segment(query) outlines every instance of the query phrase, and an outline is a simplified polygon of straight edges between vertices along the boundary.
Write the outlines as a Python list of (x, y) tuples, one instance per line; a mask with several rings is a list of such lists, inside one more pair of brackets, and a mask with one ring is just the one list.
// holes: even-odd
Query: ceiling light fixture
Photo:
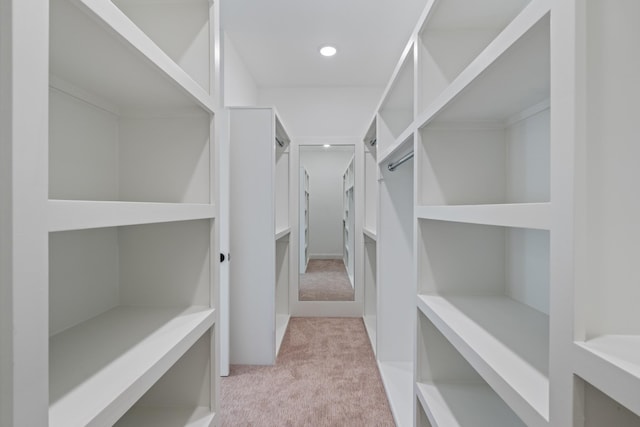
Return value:
[(320, 54), (326, 57), (330, 57), (335, 55), (337, 53), (337, 49), (335, 47), (331, 46), (324, 46), (320, 48)]
[(332, 146), (329, 144), (324, 144), (323, 146), (324, 148), (328, 148)]

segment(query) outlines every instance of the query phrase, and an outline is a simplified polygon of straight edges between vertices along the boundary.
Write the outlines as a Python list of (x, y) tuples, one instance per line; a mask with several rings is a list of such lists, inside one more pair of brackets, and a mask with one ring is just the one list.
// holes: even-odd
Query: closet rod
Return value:
[(414, 152), (410, 152), (395, 162), (391, 163), (389, 163), (387, 167), (389, 171), (394, 171), (396, 168), (414, 157)]

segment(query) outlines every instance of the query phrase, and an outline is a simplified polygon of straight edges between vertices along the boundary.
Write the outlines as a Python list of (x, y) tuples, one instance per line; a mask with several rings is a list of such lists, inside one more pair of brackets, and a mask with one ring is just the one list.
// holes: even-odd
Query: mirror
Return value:
[(354, 254), (355, 247), (354, 160), (354, 145), (315, 145), (313, 146), (300, 146), (299, 193), (299, 268), (300, 272), (298, 294), (299, 301), (353, 301), (355, 293)]

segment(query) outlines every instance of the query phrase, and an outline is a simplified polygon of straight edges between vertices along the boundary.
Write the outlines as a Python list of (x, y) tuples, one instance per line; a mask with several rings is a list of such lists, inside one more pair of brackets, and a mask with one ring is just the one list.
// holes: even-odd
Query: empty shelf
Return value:
[(186, 427), (210, 427), (216, 415), (207, 407), (198, 407), (189, 409), (177, 408), (160, 408), (136, 407), (131, 410), (120, 420), (115, 425), (115, 427), (173, 427), (177, 426)]
[(575, 365), (576, 373), (584, 379), (616, 400), (640, 416), (640, 403), (637, 398), (637, 391), (640, 387), (640, 335), (605, 335), (583, 342), (576, 342), (574, 349)]
[(419, 400), (433, 427), (513, 427), (525, 425), (488, 385), (473, 384), (417, 383), (417, 392)]
[(469, 205), (423, 206), (416, 207), (416, 218), (436, 220), (510, 227), (550, 230), (550, 203), (521, 203), (519, 204), (503, 204)]
[(414, 377), (413, 376), (413, 362), (377, 362), (383, 383), (396, 425), (399, 427), (407, 427), (412, 425), (413, 414), (412, 411)]
[(503, 398), (516, 414), (529, 425), (544, 425), (548, 424), (549, 404), (548, 356), (549, 352), (549, 321), (547, 316), (525, 305), (506, 297), (447, 297), (418, 295), (418, 307), (496, 392)]
[(208, 204), (155, 203), (104, 201), (56, 200), (49, 200), (48, 204), (49, 214), (49, 232), (97, 228), (179, 221), (215, 218), (215, 206)]
[(50, 397), (49, 420), (51, 426), (90, 425), (110, 425), (114, 423), (177, 361), (214, 323), (215, 311), (207, 307), (171, 308), (127, 307), (117, 307), (98, 316), (51, 337), (50, 342)]

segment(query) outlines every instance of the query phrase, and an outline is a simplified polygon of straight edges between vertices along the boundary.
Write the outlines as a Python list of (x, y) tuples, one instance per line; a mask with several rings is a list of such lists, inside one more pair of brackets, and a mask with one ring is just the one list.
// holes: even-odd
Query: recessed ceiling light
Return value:
[(329, 144), (324, 144), (323, 146), (324, 148), (328, 148), (332, 146)]
[(335, 55), (337, 52), (336, 48), (332, 46), (324, 46), (320, 48), (320, 51), (321, 55), (328, 57)]

